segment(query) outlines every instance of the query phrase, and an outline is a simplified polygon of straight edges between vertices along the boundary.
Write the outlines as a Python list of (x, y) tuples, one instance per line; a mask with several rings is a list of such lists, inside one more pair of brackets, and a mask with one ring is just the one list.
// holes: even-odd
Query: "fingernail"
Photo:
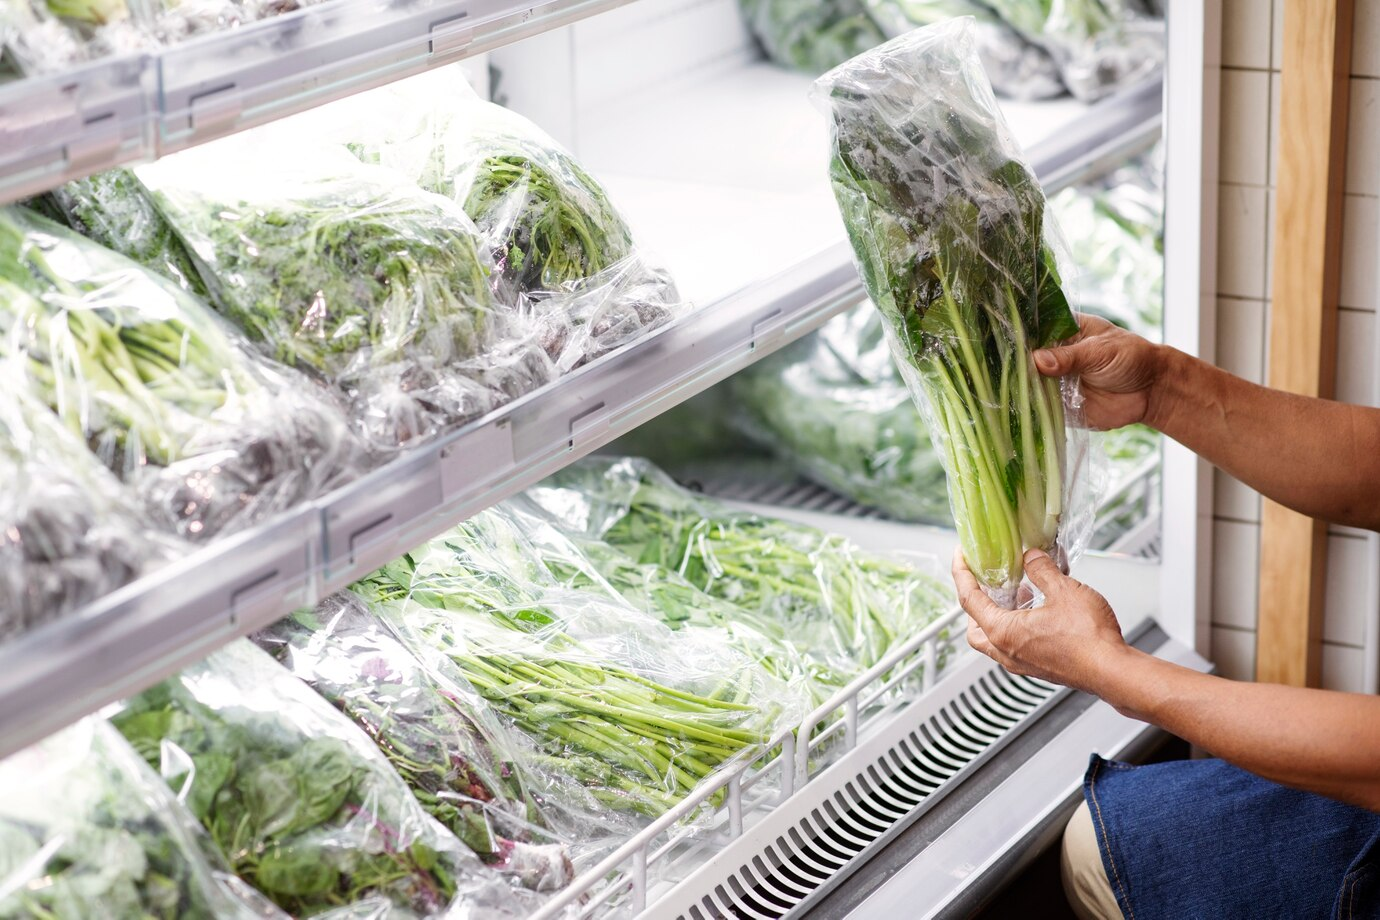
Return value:
[(1025, 553), (1023, 558), (1024, 562), (1028, 564), (1033, 561), (1041, 557), (1047, 557), (1048, 554), (1038, 548), (1030, 548)]
[(1054, 370), (1056, 366), (1056, 362), (1052, 353), (1044, 348), (1033, 352), (1033, 357), (1037, 367), (1043, 371), (1050, 371)]

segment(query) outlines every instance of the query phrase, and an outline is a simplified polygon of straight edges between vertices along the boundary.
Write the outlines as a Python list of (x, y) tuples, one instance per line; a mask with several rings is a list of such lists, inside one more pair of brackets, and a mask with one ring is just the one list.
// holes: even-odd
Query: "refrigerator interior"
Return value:
[[(275, 519), (200, 549), (54, 623), (0, 647), (0, 734), (7, 754), (343, 587), (473, 515), (541, 481), (584, 455), (647, 452), (659, 422), (684, 429), (721, 410), (739, 375), (866, 305), (827, 178), (828, 122), (810, 101), (811, 78), (765, 62), (732, 0), (641, 0), (631, 4), (557, 2), (520, 10), (495, 3), (450, 17), (462, 4), (402, 4), (394, 11), (340, 0), (338, 16), (317, 9), (217, 42), (213, 35), (149, 58), (92, 64), (82, 78), (120, 103), (99, 138), (79, 110), (74, 119), (93, 146), (66, 145), (55, 159), (35, 129), (21, 145), (30, 156), (6, 158), (9, 197), (41, 190), (90, 168), (177, 151), (465, 55), (470, 84), (533, 121), (572, 151), (627, 217), (639, 247), (667, 269), (693, 308), (674, 321)], [(764, 757), (716, 772), (674, 807), (579, 867), (575, 881), (533, 910), (534, 917), (597, 916), (607, 908), (651, 917), (796, 916), (805, 912), (962, 784), (995, 768), (1002, 751), (1060, 706), (1069, 724), (1045, 743), (1051, 753), (1088, 740), (1126, 753), (1144, 749), (1148, 736), (1111, 713), (1043, 682), (1011, 677), (967, 652), (960, 611), (950, 609), (764, 745)], [(845, 538), (868, 552), (897, 555), (942, 572), (958, 538), (941, 520), (908, 521), (850, 498), (758, 447), (744, 458), (742, 434), (713, 425), (697, 450), (654, 457), (686, 486), (744, 511), (795, 521)], [(1157, 167), (1162, 85), (1156, 79), (1091, 105), (1064, 98), (1001, 105), (1051, 198), (1065, 188), (1094, 189), (1136, 157)], [(1159, 629), (1163, 477), (1158, 444), (1124, 465), (1106, 468), (1096, 547), (1074, 572), (1107, 591), (1129, 634), (1193, 668), (1209, 664)], [(1031, 822), (1052, 823), (1070, 798), (1061, 773), (1030, 802)], [(947, 893), (935, 886), (936, 911), (997, 882), (975, 870)], [(294, 22), (302, 45), (326, 50), (319, 60), (292, 58), (270, 40)], [(900, 795), (907, 757), (930, 762), (925, 781)], [(25, 96), (0, 86), (0, 115), (24, 111)], [(868, 818), (872, 795), (893, 798), (894, 813)], [(164, 110), (145, 120), (149, 82), (158, 86)], [(857, 847), (810, 847), (840, 833)], [(1011, 840), (963, 844), (1015, 849)], [(217, 72), (240, 75), (215, 87)], [(957, 819), (944, 840), (961, 839)], [(954, 860), (972, 856), (955, 842)]]

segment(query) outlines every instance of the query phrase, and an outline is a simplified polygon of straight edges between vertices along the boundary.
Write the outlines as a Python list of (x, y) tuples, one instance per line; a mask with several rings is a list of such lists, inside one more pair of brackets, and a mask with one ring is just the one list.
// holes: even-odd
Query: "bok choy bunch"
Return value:
[(1011, 602), (1021, 578), (1024, 548), (1057, 549), (1065, 516), (1065, 412), (1061, 381), (1039, 376), (1030, 353), (1074, 335), (1079, 329), (1064, 291), (1052, 250), (1043, 194), (1003, 123), (975, 52), (971, 23), (956, 21), (912, 32), (827, 73), (818, 84), (833, 121), (832, 184), (868, 293), (886, 320), (894, 358), (926, 418), (948, 474), (950, 498), (964, 553), (972, 570), (1000, 601)]

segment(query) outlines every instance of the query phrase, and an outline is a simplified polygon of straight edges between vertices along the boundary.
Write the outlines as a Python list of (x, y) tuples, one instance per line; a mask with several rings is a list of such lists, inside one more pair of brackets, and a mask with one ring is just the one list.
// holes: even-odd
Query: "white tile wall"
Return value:
[(1259, 525), (1218, 520), (1215, 524), (1213, 546), (1215, 570), (1213, 584), (1211, 622), (1215, 625), (1231, 626), (1240, 629), (1255, 629), (1257, 620)]
[(1265, 298), (1265, 281), (1266, 273), (1263, 256), (1266, 250), (1267, 222), (1266, 189), (1262, 186), (1252, 186), (1221, 184), (1219, 188), (1218, 237), (1218, 294), (1259, 300)]
[(1221, 676), (1237, 680), (1254, 680), (1255, 671), (1256, 633), (1252, 630), (1242, 630), (1214, 626), (1211, 630), (1212, 655)]
[(1268, 154), (1268, 184), (1272, 187), (1277, 184), (1277, 174), (1279, 139), (1279, 116), (1281, 89), (1281, 76), (1279, 72), (1271, 72), (1270, 77), (1270, 108)]
[(1353, 38), (1351, 71), (1353, 75), (1380, 77), (1380, 4), (1372, 0), (1359, 0), (1354, 6)]
[(1380, 617), (1380, 610), (1369, 609), (1368, 592), (1369, 572), (1372, 565), (1372, 556), (1367, 539), (1347, 536), (1328, 536), (1328, 563), (1324, 625), (1324, 641), (1360, 647), (1365, 643), (1368, 622)]
[(1263, 383), (1265, 352), (1266, 307), (1262, 301), (1220, 296), (1217, 301), (1216, 336), (1218, 366), (1236, 375), (1256, 383)]
[(1380, 195), (1380, 79), (1366, 78), (1353, 78), (1350, 82), (1345, 190), (1350, 194)]
[(1348, 309), (1341, 309), (1338, 315), (1338, 347), (1335, 398), (1343, 402), (1369, 405), (1373, 402), (1376, 349), (1375, 313)]
[(1260, 70), (1268, 70), (1270, 66), (1272, 36), (1271, 31), (1271, 5), (1260, 0), (1224, 0), (1222, 6), (1223, 36), (1222, 63), (1224, 67), (1252, 68)]
[(1268, 177), (1268, 139), (1270, 111), (1270, 74), (1263, 70), (1224, 70), (1221, 75), (1221, 148), (1219, 164), (1220, 180), (1229, 183), (1252, 185), (1265, 185)]
[(1324, 689), (1352, 692), (1364, 692), (1364, 654), (1361, 649), (1346, 646), (1324, 643), (1322, 654), (1322, 685)]
[[(1273, 0), (1272, 11), (1271, 67), (1275, 70), (1280, 70), (1282, 66), (1283, 40), (1284, 0)], [(1224, 20), (1224, 31), (1233, 31), (1235, 26), (1228, 27)]]
[(1380, 198), (1347, 194), (1344, 203), (1342, 241), (1342, 271), (1339, 300), (1341, 306), (1374, 311), (1376, 307), (1377, 254), (1380, 250), (1377, 238), (1377, 222), (1380, 218)]

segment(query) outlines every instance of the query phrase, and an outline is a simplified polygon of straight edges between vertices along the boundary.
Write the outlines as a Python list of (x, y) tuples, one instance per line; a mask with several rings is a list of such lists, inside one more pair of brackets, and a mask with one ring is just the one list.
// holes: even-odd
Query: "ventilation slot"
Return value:
[(986, 674), (849, 781), (682, 915), (679, 920), (712, 920), (784, 918), (836, 878), (861, 862), (884, 836), (912, 818), (935, 795), (1008, 735), (1017, 725), (1057, 692), (1056, 686), (995, 670)]

